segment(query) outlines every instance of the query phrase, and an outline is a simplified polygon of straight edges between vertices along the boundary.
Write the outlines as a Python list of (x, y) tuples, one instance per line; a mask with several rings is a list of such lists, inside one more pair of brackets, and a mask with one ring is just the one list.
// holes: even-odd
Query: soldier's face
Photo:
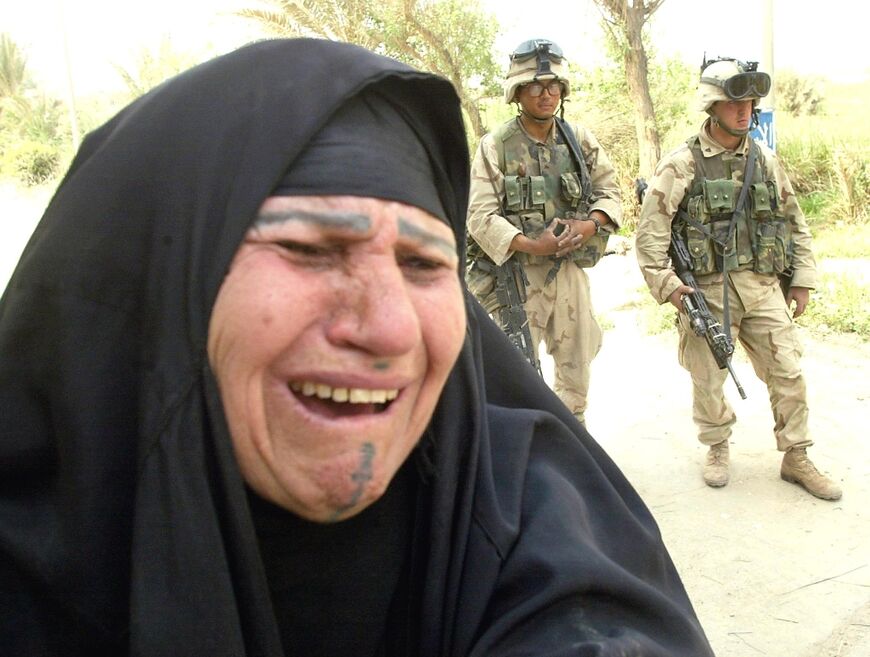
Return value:
[(216, 376), (235, 451), (244, 479), (262, 496), (304, 518), (326, 523), (355, 515), (379, 497), (424, 432), (465, 337), (465, 315), (454, 235), (446, 224), (422, 210), (401, 203), (355, 197), (269, 197), (236, 254), (216, 300), (209, 323), (208, 358)]
[[(532, 85), (527, 84), (519, 88), (517, 98), (521, 106), (525, 113), (539, 119), (547, 119), (552, 117), (557, 109), (561, 100), (561, 92), (552, 95), (545, 87), (538, 96), (532, 96)], [(543, 86), (547, 86), (546, 80)]]
[(751, 121), (753, 101), (750, 99), (740, 100), (717, 101), (712, 108), (720, 123), (735, 131), (748, 131), (750, 127)]

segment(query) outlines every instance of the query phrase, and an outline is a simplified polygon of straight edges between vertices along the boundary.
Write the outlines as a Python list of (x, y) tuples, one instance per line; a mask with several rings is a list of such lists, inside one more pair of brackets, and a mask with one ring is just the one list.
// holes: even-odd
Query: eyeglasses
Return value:
[(554, 80), (548, 83), (534, 82), (525, 85), (521, 88), (528, 90), (529, 95), (534, 98), (536, 98), (542, 95), (545, 89), (550, 96), (558, 96), (564, 94), (564, 83)]
[(737, 74), (723, 81), (710, 77), (701, 77), (699, 81), (721, 87), (728, 98), (735, 100), (741, 100), (748, 97), (764, 97), (769, 93), (771, 84), (770, 76), (766, 73), (760, 72), (747, 72)]
[(530, 58), (540, 53), (544, 54), (555, 63), (560, 63), (564, 57), (562, 49), (556, 44), (548, 40), (535, 39), (522, 42), (509, 57), (511, 61), (517, 60), (522, 61)]

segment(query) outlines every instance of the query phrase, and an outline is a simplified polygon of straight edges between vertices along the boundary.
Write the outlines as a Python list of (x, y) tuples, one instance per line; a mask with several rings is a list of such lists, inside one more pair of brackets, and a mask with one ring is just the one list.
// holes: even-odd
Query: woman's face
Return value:
[(235, 451), (244, 479), (260, 495), (308, 520), (327, 522), (351, 517), (379, 498), (423, 433), (465, 337), (465, 314), (454, 235), (449, 226), (417, 207), (372, 198), (327, 196), (319, 197), (269, 197), (264, 203), (236, 254), (218, 294), (209, 323), (208, 353), (219, 387)]

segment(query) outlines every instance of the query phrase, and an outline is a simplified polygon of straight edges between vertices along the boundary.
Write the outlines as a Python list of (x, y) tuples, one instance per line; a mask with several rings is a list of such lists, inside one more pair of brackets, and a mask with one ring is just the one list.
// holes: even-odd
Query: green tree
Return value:
[[(635, 182), (639, 169), (639, 153), (634, 109), (621, 63), (612, 62), (600, 67), (575, 70), (571, 76), (571, 94), (566, 101), (566, 117), (587, 125), (604, 145), (617, 173), (623, 196), (625, 214), (622, 227), (627, 231), (632, 230), (639, 207), (630, 201), (635, 197)], [(674, 147), (689, 135), (696, 118), (690, 111), (695, 79), (694, 69), (676, 58), (660, 59), (651, 55), (648, 76), (648, 81), (653, 104), (656, 109), (657, 122), (661, 143), (668, 147)]]
[(199, 63), (198, 59), (190, 53), (180, 51), (175, 48), (168, 36), (163, 36), (155, 49), (142, 48), (139, 53), (133, 69), (126, 69), (120, 66), (115, 67), (127, 88), (130, 100), (142, 95), (165, 80)]
[(648, 61), (644, 39), (644, 26), (665, 0), (594, 0), (601, 13), (612, 44), (620, 54), (628, 91), (632, 102), (639, 154), (639, 167), (641, 175), (650, 176), (661, 155), (660, 137), (648, 79)]
[(27, 70), (26, 57), (21, 49), (8, 34), (2, 33), (0, 37), (0, 102), (8, 98), (20, 97), (31, 86)]
[(354, 43), (405, 62), (417, 68), (442, 75), (454, 84), (474, 134), (479, 138), (484, 132), (480, 108), (481, 97), (495, 89), (500, 71), (492, 56), (493, 45), (498, 25), (495, 18), (483, 12), (477, 0), (384, 0), (378, 3), (367, 0), (269, 0), (264, 4), (239, 10), (238, 15), (257, 21), (270, 33), (277, 36), (314, 36)]

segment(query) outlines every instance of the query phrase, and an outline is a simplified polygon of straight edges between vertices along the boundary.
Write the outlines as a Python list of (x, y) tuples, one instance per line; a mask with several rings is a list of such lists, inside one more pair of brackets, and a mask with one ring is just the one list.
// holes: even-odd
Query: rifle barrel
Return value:
[(732, 366), (730, 359), (726, 360), (726, 365), (730, 375), (734, 382), (736, 386), (741, 399), (748, 399), (745, 392), (737, 377), (735, 372)]

